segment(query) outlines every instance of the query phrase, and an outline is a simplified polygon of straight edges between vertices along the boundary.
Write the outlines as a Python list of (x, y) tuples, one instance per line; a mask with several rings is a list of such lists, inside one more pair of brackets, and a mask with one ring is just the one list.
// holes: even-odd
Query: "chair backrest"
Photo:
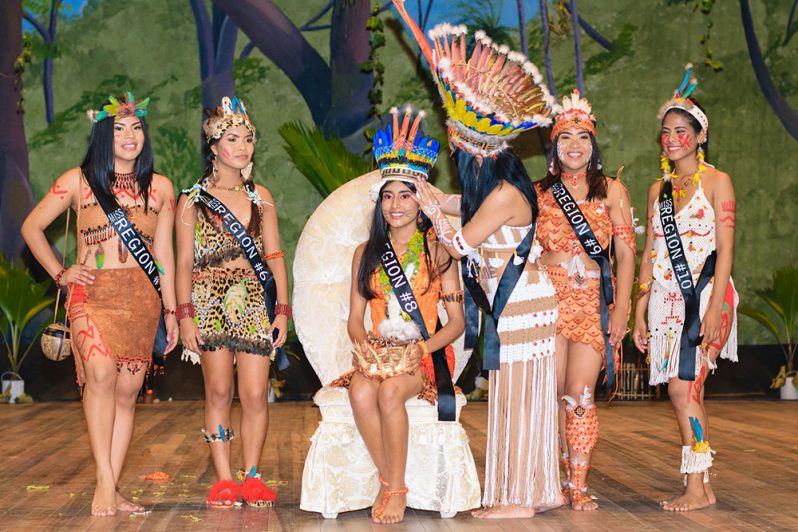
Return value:
[[(367, 240), (374, 204), (370, 198), (370, 188), (382, 178), (378, 170), (346, 182), (326, 198), (309, 218), (298, 241), (293, 262), (293, 292), (292, 301), (296, 331), (308, 360), (324, 386), (352, 367), (352, 346), (347, 332), (352, 258), (356, 247)], [(463, 336), (454, 343), (456, 363), (453, 379), (457, 379), (467, 363), (470, 353), (463, 352)], [(439, 304), (439, 312), (445, 322), (443, 306)], [(453, 224), (459, 227), (459, 220), (450, 217)], [(370, 324), (370, 318), (367, 311), (367, 329)]]

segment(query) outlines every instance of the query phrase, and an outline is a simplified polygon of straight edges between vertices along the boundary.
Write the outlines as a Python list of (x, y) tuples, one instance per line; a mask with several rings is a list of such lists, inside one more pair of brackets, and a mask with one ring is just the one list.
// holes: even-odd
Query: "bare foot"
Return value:
[(493, 519), (530, 518), (534, 516), (536, 512), (535, 508), (516, 505), (508, 505), (506, 506), (496, 506), (487, 508), (483, 508), (472, 512), (472, 517), (480, 519)]
[(129, 500), (123, 496), (118, 492), (116, 492), (116, 507), (117, 511), (126, 512), (137, 513), (146, 511), (144, 507), (136, 504)]
[(375, 523), (380, 523), (379, 518), (378, 511), (381, 505), (384, 494), (387, 488), (380, 482), (380, 487), (377, 495), (372, 505), (371, 510), (372, 521)]
[(117, 511), (116, 496), (115, 487), (113, 482), (103, 482), (98, 479), (91, 507), (91, 515), (104, 517), (111, 516), (115, 516)]
[(713, 490), (712, 491), (711, 484), (707, 481), (704, 485), (705, 492), (709, 501), (709, 505), (714, 505), (717, 501), (716, 497)]
[(393, 524), (401, 522), (403, 520), (406, 507), (406, 494), (400, 493), (389, 497), (382, 512), (380, 513), (378, 522), (382, 524)]
[(703, 486), (699, 486), (695, 488), (688, 487), (682, 495), (668, 501), (661, 503), (663, 510), (675, 512), (684, 512), (696, 510), (708, 507), (711, 503)]
[(598, 509), (598, 503), (588, 495), (582, 492), (581, 494), (577, 496), (572, 498), (571, 505), (572, 509), (576, 511), (593, 511)]
[(535, 513), (542, 513), (562, 506), (568, 503), (568, 499), (564, 493), (560, 493), (554, 503), (548, 505), (538, 506), (534, 508)]

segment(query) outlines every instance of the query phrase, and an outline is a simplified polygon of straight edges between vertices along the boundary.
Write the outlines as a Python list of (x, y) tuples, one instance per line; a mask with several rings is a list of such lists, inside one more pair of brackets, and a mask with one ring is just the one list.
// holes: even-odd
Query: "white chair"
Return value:
[[(326, 386), (333, 380), (351, 368), (351, 347), (346, 328), (348, 313), (352, 255), (356, 247), (367, 239), (371, 213), (374, 207), (369, 196), (370, 187), (380, 179), (380, 172), (372, 172), (348, 182), (324, 200), (308, 221), (298, 242), (294, 262), (294, 291), (292, 299), (296, 331), (309, 361), (324, 386), (313, 398), (320, 411), (321, 417), (305, 462), (302, 482), (300, 508), (307, 511), (319, 512), (326, 518), (336, 518), (338, 513), (366, 508), (372, 505), (379, 488), (375, 467), (355, 425), (346, 389)], [(405, 479), (409, 492), (407, 498), (408, 506), (415, 509), (438, 511), (443, 518), (480, 506), (480, 489), (476, 469), (466, 433), (459, 421), (460, 411), (467, 401), (459, 391), (456, 395), (458, 421), (438, 422), (436, 407), (423, 400), (412, 398), (406, 402), (409, 419), (408, 459)], [(457, 379), (467, 361), (461, 339), (455, 344), (456, 364), (453, 379)]]

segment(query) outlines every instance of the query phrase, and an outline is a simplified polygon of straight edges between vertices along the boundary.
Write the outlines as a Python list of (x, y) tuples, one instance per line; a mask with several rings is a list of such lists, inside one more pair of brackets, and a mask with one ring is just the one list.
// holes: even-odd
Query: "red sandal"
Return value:
[(242, 485), (241, 492), (243, 500), (251, 507), (258, 509), (272, 507), (277, 499), (276, 493), (264, 484), (259, 473), (252, 476), (246, 475)]
[(232, 480), (219, 480), (211, 486), (206, 501), (207, 505), (212, 508), (231, 508), (235, 505), (241, 492), (241, 488), (237, 483)]

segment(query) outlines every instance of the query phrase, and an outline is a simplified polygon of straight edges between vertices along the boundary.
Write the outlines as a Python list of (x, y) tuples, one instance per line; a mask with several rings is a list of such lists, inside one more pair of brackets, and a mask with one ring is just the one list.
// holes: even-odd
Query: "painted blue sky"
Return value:
[[(436, 0), (431, 11), (429, 27), (443, 21), (457, 22), (457, 7), (460, 0)], [(493, 0), (496, 5), (501, 4), (502, 13), (501, 18), (501, 23), (514, 28), (517, 26), (517, 0)], [(65, 9), (64, 14), (68, 17), (79, 15), (88, 0), (64, 0)], [(537, 16), (539, 2), (535, 0), (524, 0), (526, 19)], [(417, 8), (417, 0), (406, 0), (406, 4), (411, 13), (415, 15)], [(33, 28), (27, 23), (23, 24), (25, 31), (29, 31)], [(422, 6), (426, 6), (426, 0), (422, 0)], [(186, 2), (186, 9), (190, 8)]]

